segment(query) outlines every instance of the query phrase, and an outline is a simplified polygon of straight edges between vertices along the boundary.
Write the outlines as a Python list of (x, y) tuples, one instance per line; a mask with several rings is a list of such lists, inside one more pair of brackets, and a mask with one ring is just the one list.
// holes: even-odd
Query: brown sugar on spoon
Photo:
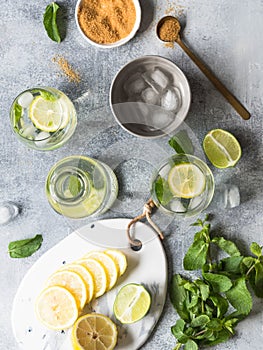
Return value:
[(136, 12), (133, 0), (83, 0), (80, 4), (78, 11), (78, 19), (80, 27), (86, 36), (93, 41), (100, 44), (109, 44), (120, 40), (128, 36), (131, 32), (134, 26), (136, 18)]
[(158, 35), (161, 40), (167, 42), (174, 42), (177, 40), (180, 30), (180, 24), (176, 21), (172, 19), (165, 19), (160, 25), (158, 29)]

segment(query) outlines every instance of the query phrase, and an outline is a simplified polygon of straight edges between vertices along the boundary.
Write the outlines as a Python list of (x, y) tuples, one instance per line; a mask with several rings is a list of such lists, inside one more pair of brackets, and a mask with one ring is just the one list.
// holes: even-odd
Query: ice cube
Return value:
[(170, 207), (171, 211), (175, 212), (176, 213), (182, 213), (186, 212), (186, 208), (184, 206), (181, 202), (180, 199), (173, 199), (170, 204)]
[(20, 106), (24, 108), (28, 108), (31, 103), (32, 102), (34, 98), (32, 94), (28, 91), (26, 92), (25, 92), (21, 95), (19, 97), (17, 101), (17, 102)]
[(146, 83), (145, 81), (139, 73), (136, 73), (130, 77), (124, 85), (124, 88), (127, 93), (127, 94), (129, 97), (133, 97), (134, 95), (139, 94), (146, 88)]
[(155, 110), (151, 109), (151, 113), (149, 113), (149, 115), (147, 119), (149, 126), (151, 126), (155, 128), (155, 129), (159, 129), (163, 130), (164, 129), (173, 122), (174, 118), (174, 114), (168, 111), (164, 110), (159, 107), (158, 109), (156, 106)]
[(159, 94), (153, 89), (149, 87), (142, 91), (141, 96), (142, 101), (143, 101), (148, 104), (150, 104), (157, 105), (159, 102)]
[(18, 215), (19, 211), (19, 209), (15, 203), (11, 202), (1, 202), (0, 205), (0, 224), (2, 225), (6, 224), (12, 220)]
[(231, 185), (228, 189), (228, 197), (227, 206), (228, 208), (232, 208), (236, 207), (240, 205), (240, 195), (238, 187), (234, 185)]
[(154, 82), (158, 85), (163, 89), (165, 89), (169, 83), (169, 79), (167, 75), (160, 70), (161, 69), (156, 68), (150, 75), (150, 76)]
[(41, 131), (43, 132), (40, 132), (35, 138), (35, 142), (36, 140), (35, 144), (37, 147), (41, 147), (45, 146), (49, 141), (50, 135), (48, 132)]
[(24, 137), (28, 139), (34, 139), (37, 134), (38, 129), (33, 125), (31, 124), (26, 124), (23, 128), (22, 133), (21, 133), (23, 137)]
[(161, 99), (161, 106), (165, 109), (171, 111), (177, 111), (179, 108), (181, 104), (181, 99), (179, 93), (180, 93), (178, 88), (173, 87), (171, 88), (166, 89)]
[(156, 94), (158, 94), (162, 92), (162, 88), (152, 79), (150, 75), (152, 73), (146, 72), (142, 74), (142, 77), (147, 84), (147, 85), (153, 89)]

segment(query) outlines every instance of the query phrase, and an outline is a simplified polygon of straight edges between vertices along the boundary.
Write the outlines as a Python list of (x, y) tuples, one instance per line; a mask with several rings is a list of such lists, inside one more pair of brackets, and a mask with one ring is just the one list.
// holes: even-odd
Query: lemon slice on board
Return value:
[(127, 267), (127, 261), (126, 257), (124, 253), (118, 250), (113, 249), (109, 249), (109, 250), (104, 251), (104, 253), (110, 256), (114, 261), (116, 265), (117, 267), (118, 265), (118, 275), (121, 276), (126, 271)]
[(177, 197), (186, 198), (192, 198), (196, 197), (202, 193), (205, 189), (206, 181), (205, 176), (199, 168), (199, 167), (193, 164), (189, 163), (184, 163), (182, 164), (174, 165), (169, 172), (168, 177), (168, 184), (169, 188), (173, 195)]
[(232, 134), (227, 131), (220, 129), (214, 129), (209, 132), (205, 137), (203, 142), (203, 146), (205, 153), (207, 157), (214, 166), (218, 168), (226, 168), (234, 166), (240, 158), (242, 153), (240, 145), (238, 141)]
[(100, 262), (103, 266), (105, 270), (107, 279), (107, 285), (106, 290), (109, 290), (116, 284), (118, 276), (118, 267), (110, 256), (102, 252), (95, 251), (91, 251), (93, 252), (90, 252), (83, 257), (88, 258), (92, 258)]
[(59, 99), (54, 101), (47, 100), (40, 96), (37, 96), (29, 106), (29, 117), (35, 126), (40, 130), (48, 132), (54, 132), (60, 129), (65, 128), (68, 123), (69, 119), (69, 115), (63, 110), (60, 104)]
[(117, 329), (115, 324), (106, 316), (99, 314), (94, 313), (92, 314), (87, 314), (79, 318), (74, 325), (72, 331), (72, 337), (71, 335), (72, 345), (74, 350), (111, 350), (115, 347), (117, 340)]
[(63, 271), (58, 271), (49, 277), (46, 283), (46, 287), (53, 286), (60, 286), (66, 288), (75, 298), (77, 302), (79, 309), (82, 309), (86, 303), (87, 297), (87, 293), (85, 283), (79, 274), (75, 272), (67, 270), (61, 270)]
[(121, 288), (116, 297), (114, 304), (113, 310), (116, 317), (120, 322), (124, 324), (128, 324), (133, 323), (141, 319), (145, 316), (149, 309), (151, 304), (151, 297), (147, 290), (141, 285), (137, 284), (128, 284)]
[(83, 266), (83, 265), (75, 263), (70, 263), (72, 264), (67, 264), (62, 266), (59, 270), (67, 270), (75, 272), (79, 274), (83, 280), (85, 284), (87, 293), (87, 298), (86, 303), (89, 303), (93, 297), (94, 293), (94, 285), (93, 278), (91, 274), (88, 270), (88, 269)]
[(78, 318), (78, 308), (77, 303), (74, 297), (66, 288), (58, 286), (47, 287), (38, 297), (35, 306), (36, 314), (39, 320), (47, 327), (54, 330), (60, 330), (70, 328)]
[(96, 298), (104, 294), (106, 290), (107, 286), (107, 277), (106, 272), (102, 264), (98, 261), (92, 258), (83, 258), (76, 261), (76, 262), (84, 266), (92, 274), (94, 283), (94, 297)]

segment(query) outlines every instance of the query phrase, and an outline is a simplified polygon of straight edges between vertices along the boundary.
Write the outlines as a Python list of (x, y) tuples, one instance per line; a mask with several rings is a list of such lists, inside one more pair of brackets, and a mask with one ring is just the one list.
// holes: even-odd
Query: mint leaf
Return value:
[(228, 275), (237, 275), (241, 273), (241, 264), (243, 260), (243, 256), (232, 256), (221, 260), (222, 266), (222, 270), (228, 273)]
[(254, 266), (254, 270), (249, 275), (249, 281), (257, 297), (263, 298), (263, 263), (259, 261), (257, 261)]
[(59, 5), (54, 2), (51, 3), (51, 4), (47, 6), (43, 17), (43, 23), (46, 31), (49, 37), (54, 41), (60, 43), (61, 41), (60, 35), (59, 32), (57, 25), (57, 12), (59, 8)]
[(72, 196), (74, 197), (78, 196), (81, 190), (81, 183), (78, 177), (74, 175), (72, 175), (69, 177), (68, 188)]
[(52, 101), (52, 102), (57, 100), (57, 97), (55, 95), (48, 91), (41, 90), (39, 91), (42, 98), (48, 101)]
[(240, 315), (248, 315), (250, 312), (252, 308), (252, 299), (250, 294), (247, 288), (246, 281), (245, 277), (243, 277), (237, 280), (236, 280), (233, 286), (230, 290), (226, 291), (226, 296), (229, 301), (233, 307), (237, 310), (237, 314)]
[(262, 257), (262, 247), (259, 246), (256, 242), (252, 242), (250, 246), (250, 248), (251, 252), (259, 258), (261, 255)]
[(218, 274), (206, 272), (203, 272), (203, 275), (204, 279), (210, 283), (212, 287), (214, 292), (218, 293), (222, 293), (227, 291), (232, 287), (232, 283), (230, 279), (226, 276)]
[(194, 270), (201, 269), (202, 267), (206, 262), (209, 246), (209, 244), (202, 240), (198, 240), (200, 241), (193, 241), (195, 242), (191, 245), (186, 254), (183, 261), (184, 268), (187, 270)]
[(209, 299), (211, 300), (216, 307), (217, 309), (217, 318), (222, 317), (223, 317), (228, 310), (229, 303), (228, 303), (227, 299), (226, 299), (222, 296), (219, 294), (215, 294), (217, 295), (210, 295)]
[(199, 279), (198, 278), (195, 282), (195, 283), (199, 288), (201, 295), (202, 300), (205, 301), (206, 301), (209, 296), (210, 292), (209, 284), (208, 286), (206, 283)]
[(189, 338), (190, 337), (184, 334), (185, 324), (186, 324), (184, 320), (180, 319), (179, 319), (174, 326), (171, 327), (172, 334), (176, 337), (179, 342), (185, 344)]
[(158, 201), (163, 205), (167, 205), (173, 197), (173, 196), (169, 188), (167, 181), (160, 176), (159, 176), (157, 180), (155, 181), (154, 186), (155, 186), (154, 190), (156, 194)]
[(210, 318), (206, 315), (200, 315), (193, 319), (190, 325), (190, 326), (194, 328), (198, 327), (202, 327), (206, 325), (208, 322), (209, 324)]
[(226, 341), (230, 338), (231, 334), (231, 333), (224, 329), (222, 329), (219, 333), (218, 331), (216, 338), (213, 340), (211, 340), (205, 343), (208, 344), (206, 345), (213, 346)]
[(213, 243), (217, 245), (217, 246), (223, 250), (228, 254), (231, 256), (239, 256), (241, 255), (239, 250), (235, 244), (235, 243), (229, 240), (227, 240), (222, 237), (214, 237), (212, 240)]
[(189, 339), (186, 343), (184, 349), (185, 350), (198, 350), (198, 346), (196, 342), (191, 339)]
[(181, 130), (168, 141), (169, 145), (179, 154), (193, 154), (194, 152), (194, 148), (191, 139), (190, 139), (186, 130)]
[(187, 322), (190, 320), (190, 316), (185, 303), (188, 296), (187, 292), (184, 287), (183, 284), (187, 282), (187, 280), (183, 279), (179, 274), (175, 274), (172, 279), (170, 293), (170, 298), (173, 305), (180, 317)]
[(15, 103), (14, 108), (14, 112), (13, 127), (17, 127), (18, 124), (23, 114), (23, 108), (17, 103)]
[(8, 251), (11, 258), (23, 258), (28, 257), (30, 256), (40, 248), (43, 240), (42, 235), (37, 235), (33, 238), (27, 239), (10, 242), (8, 246)]

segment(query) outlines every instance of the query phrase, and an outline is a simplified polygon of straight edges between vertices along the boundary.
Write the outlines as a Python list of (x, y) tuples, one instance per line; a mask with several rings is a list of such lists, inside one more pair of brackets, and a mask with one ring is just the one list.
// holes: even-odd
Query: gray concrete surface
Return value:
[[(148, 54), (157, 54), (171, 59), (183, 70), (190, 82), (192, 93), (192, 104), (186, 123), (199, 147), (206, 133), (213, 128), (224, 128), (235, 134), (243, 148), (243, 157), (234, 169), (219, 170), (212, 167), (217, 185), (221, 183), (232, 183), (239, 187), (241, 195), (241, 206), (227, 211), (213, 203), (211, 208), (214, 218), (211, 224), (223, 232), (225, 236), (236, 240), (244, 251), (248, 251), (249, 244), (253, 241), (263, 243), (262, 161), (263, 141), (262, 123), (263, 55), (262, 35), (263, 29), (263, 0), (194, 0), (168, 1), (143, 0), (143, 21), (140, 31), (132, 41), (123, 47), (102, 51), (86, 44), (77, 31), (74, 19), (75, 1), (71, 0), (59, 2), (63, 10), (61, 21), (67, 25), (63, 30), (65, 38), (61, 44), (54, 43), (46, 35), (42, 25), (42, 14), (49, 1), (19, 0), (3, 0), (0, 10), (0, 110), (1, 120), (0, 143), (0, 197), (4, 200), (13, 200), (22, 207), (21, 215), (8, 225), (0, 227), (1, 250), (0, 255), (0, 349), (13, 350), (18, 348), (12, 333), (10, 318), (13, 299), (20, 282), (26, 272), (40, 256), (76, 228), (85, 224), (89, 220), (71, 221), (55, 213), (48, 205), (44, 191), (45, 178), (50, 168), (58, 160), (71, 154), (84, 154), (104, 160), (116, 170), (120, 186), (120, 192), (116, 206), (102, 217), (131, 217), (139, 213), (144, 202), (149, 197), (149, 180), (154, 162), (167, 154), (172, 154), (165, 138), (154, 141), (139, 140), (123, 131), (115, 122), (108, 106), (108, 94), (111, 81), (119, 69), (130, 60)], [(75, 134), (67, 144), (58, 150), (47, 152), (38, 152), (27, 148), (14, 137), (9, 124), (9, 108), (16, 95), (24, 89), (38, 85), (55, 87), (65, 92), (75, 103), (79, 119)], [(155, 38), (155, 26), (159, 18), (171, 8), (175, 8), (170, 13), (179, 15), (185, 22), (184, 38), (193, 50), (205, 61), (228, 88), (245, 104), (252, 114), (250, 121), (243, 121), (225, 100), (179, 48), (167, 48)], [(164, 242), (169, 264), (169, 277), (175, 272), (183, 272), (182, 258), (193, 237), (194, 229), (189, 227), (192, 219), (172, 220), (159, 214), (154, 216), (167, 237)], [(253, 309), (249, 317), (239, 324), (236, 335), (226, 343), (218, 345), (215, 349), (261, 350), (263, 340), (263, 301), (254, 298)], [(169, 330), (178, 317), (168, 298), (162, 317), (143, 349), (165, 350), (174, 348), (175, 340)], [(7, 253), (8, 242), (32, 236), (40, 232), (45, 239), (41, 248), (33, 257), (22, 260), (10, 259)], [(51, 59), (58, 54), (64, 56), (81, 75), (81, 83), (70, 83)]]

